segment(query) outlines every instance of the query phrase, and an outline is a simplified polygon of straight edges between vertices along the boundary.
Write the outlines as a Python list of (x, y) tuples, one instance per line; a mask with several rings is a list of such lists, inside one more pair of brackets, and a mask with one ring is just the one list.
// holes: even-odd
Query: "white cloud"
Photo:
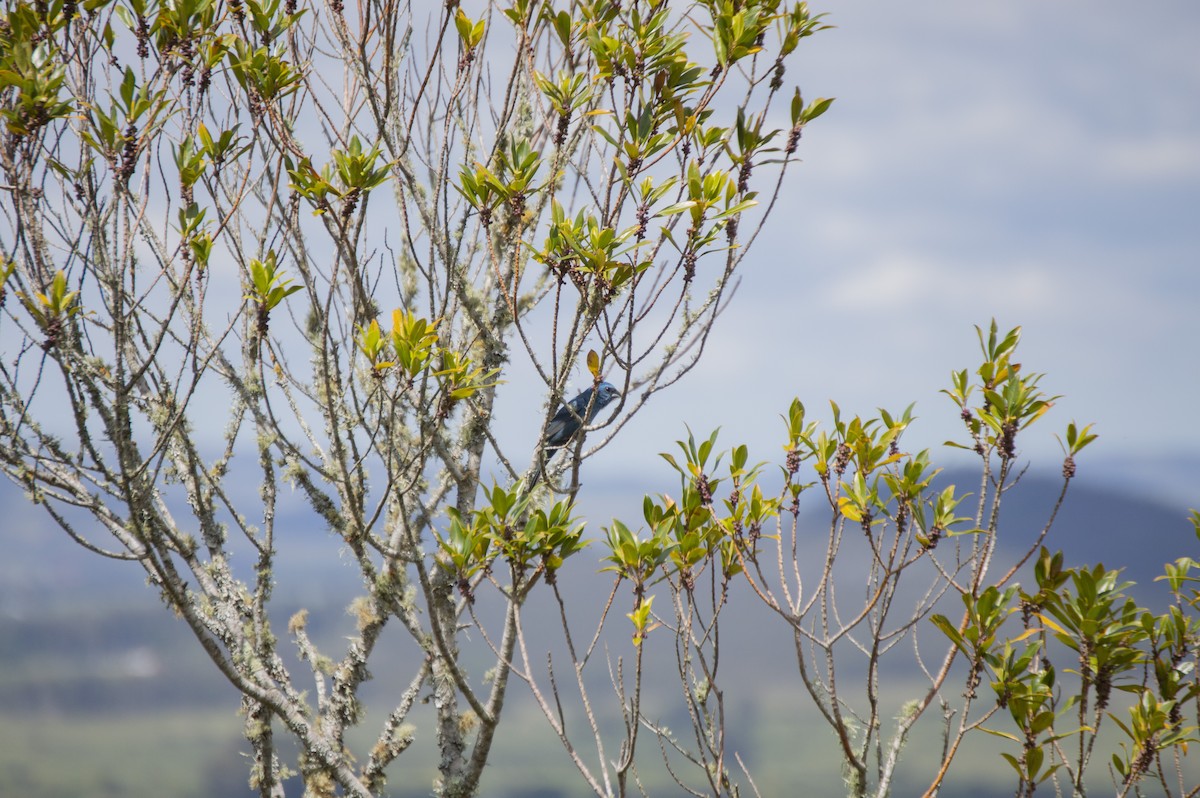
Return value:
[(1049, 264), (1032, 262), (999, 264), (950, 262), (929, 254), (889, 252), (879, 254), (875, 261), (853, 271), (842, 272), (824, 289), (833, 310), (843, 312), (882, 312), (903, 307), (905, 314), (945, 313), (956, 308), (975, 309), (984, 304), (993, 312), (1018, 317), (1041, 315), (1059, 303), (1067, 290), (1060, 271)]
[(1138, 139), (1130, 139), (1107, 142), (1100, 147), (1098, 161), (1108, 176), (1116, 181), (1134, 183), (1153, 183), (1157, 182), (1178, 183), (1200, 179), (1200, 136), (1167, 132), (1154, 134)]
[(1067, 183), (1100, 188), (1137, 187), (1195, 179), (1200, 173), (1200, 106), (1187, 99), (1200, 95), (1200, 73), (1195, 69), (1194, 40), (1200, 32), (1200, 3), (1162, 3), (1138, 11), (1137, 25), (1125, 24), (1102, 4), (1061, 3), (950, 4), (918, 1), (897, 7), (853, 4), (833, 5), (831, 19), (840, 29), (812, 38), (802, 79), (809, 94), (839, 95), (832, 112), (807, 131), (802, 153), (813, 173), (840, 186), (900, 181), (947, 184), (981, 195), (1017, 194), (1033, 179), (1042, 185)]

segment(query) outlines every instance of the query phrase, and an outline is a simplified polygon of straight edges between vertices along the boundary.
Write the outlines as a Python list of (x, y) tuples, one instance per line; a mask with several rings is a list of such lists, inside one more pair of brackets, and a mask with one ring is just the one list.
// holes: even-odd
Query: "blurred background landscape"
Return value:
[[(236, 691), (225, 683), (184, 626), (166, 610), (132, 564), (102, 559), (82, 549), (49, 524), (9, 485), (0, 488), (6, 555), (0, 567), (0, 794), (32, 798), (250, 795)], [(795, 794), (793, 785), (802, 779), (810, 795), (835, 795), (842, 792), (833, 737), (813, 711), (796, 673), (790, 634), (742, 589), (736, 593), (724, 619), (723, 681), (729, 707), (729, 748), (745, 761), (764, 796)], [(1138, 584), (1133, 592), (1141, 605), (1162, 611), (1167, 593), (1155, 580), (1167, 560), (1198, 549), (1183, 503), (1143, 499), (1102, 474), (1087, 471), (1073, 484), (1048, 544), (1067, 551), (1069, 566), (1102, 562)], [(347, 607), (357, 590), (352, 569), (337, 560), (338, 542), (321, 529), (281, 525), (286, 531), (281, 570), (279, 629), (295, 609), (308, 608), (313, 641), (332, 654), (355, 629)], [(504, 728), (481, 792), (487, 796), (575, 796), (588, 794), (523, 684), (513, 681)], [(1055, 475), (1030, 473), (1010, 496), (1001, 527), (999, 565), (1006, 565), (1043, 527), (1060, 485)], [(944, 795), (986, 798), (1011, 794), (1011, 779), (996, 739), (979, 733), (953, 770)], [(376, 728), (407, 683), (411, 653), (396, 634), (385, 636), (367, 687), (364, 738)], [(568, 564), (562, 578), (580, 618), (595, 618), (607, 596), (612, 576), (599, 573), (595, 547)], [(653, 713), (678, 711), (669, 634), (657, 648), (652, 634), (648, 712), (674, 728), (688, 729), (687, 719)], [(429, 795), (436, 769), (434, 746), (418, 742), (398, 762), (387, 792), (398, 797)], [(918, 726), (903, 764), (898, 796), (924, 789), (939, 745), (936, 719)], [(592, 484), (584, 508), (590, 518), (604, 518), (605, 509), (638, 507), (629, 497), (638, 486), (613, 481)], [(557, 611), (548, 592), (536, 590), (525, 612), (527, 629), (555, 624)], [(885, 700), (897, 704), (919, 694), (918, 673), (911, 680), (884, 683)], [(610, 622), (605, 643), (616, 656), (628, 652), (628, 630), (620, 616)], [(650, 768), (643, 775), (651, 795), (678, 794), (665, 775)], [(616, 724), (610, 691), (602, 679), (592, 679), (601, 712)], [(814, 516), (807, 521), (819, 552), (826, 523)], [(944, 475), (944, 482), (970, 486), (976, 477), (967, 471)], [(1200, 767), (1192, 767), (1189, 776), (1200, 784)]]

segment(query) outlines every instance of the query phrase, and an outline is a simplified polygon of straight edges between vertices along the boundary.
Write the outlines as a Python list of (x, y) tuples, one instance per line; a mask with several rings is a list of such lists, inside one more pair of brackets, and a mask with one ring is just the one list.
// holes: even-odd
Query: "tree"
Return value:
[[(726, 662), (740, 653), (721, 649), (722, 614), (733, 591), (747, 588), (772, 612), (794, 644), (797, 678), (837, 743), (849, 797), (894, 795), (901, 760), (917, 722), (930, 710), (940, 718), (941, 751), (935, 771), (912, 777), (929, 780), (925, 796), (938, 795), (966, 737), (982, 730), (1005, 742), (1000, 754), (1016, 773), (1015, 796), (1032, 796), (1037, 786), (1052, 779), (1056, 792), (1084, 795), (1097, 786), (1097, 769), (1121, 797), (1150, 787), (1166, 795), (1200, 796), (1200, 785), (1185, 759), (1200, 722), (1200, 685), (1196, 670), (1200, 641), (1200, 563), (1185, 555), (1165, 565), (1170, 607), (1160, 614), (1137, 605), (1119, 571), (1099, 565), (1070, 568), (1045, 546), (1077, 468), (1076, 456), (1097, 438), (1090, 426), (1066, 425), (1061, 491), (1025, 549), (998, 566), (1000, 543), (1012, 532), (1000, 523), (1002, 508), (1024, 472), (1016, 445), (1054, 404), (1040, 386), (1043, 375), (1025, 370), (1015, 358), (1021, 328), (1001, 332), (995, 322), (978, 331), (982, 362), (976, 369), (955, 371), (946, 393), (964, 424), (965, 440), (946, 444), (977, 455), (980, 469), (973, 493), (934, 483), (940, 471), (929, 449), (909, 453), (901, 441), (914, 419), (912, 410), (846, 419), (834, 403), (829, 430), (823, 430), (797, 398), (782, 417), (786, 431), (777, 472), (752, 462), (745, 444), (719, 453), (716, 436), (679, 442), (679, 452), (662, 455), (680, 477), (674, 496), (645, 497), (643, 536), (616, 520), (609, 531), (609, 562), (632, 586), (637, 654), (651, 625), (667, 626), (675, 649), (681, 695), (695, 734), (688, 744), (650, 717), (639, 719), (684, 766), (695, 765), (707, 782), (702, 788), (671, 772), (690, 794), (738, 794), (726, 741), (724, 688), (741, 677)], [(667, 610), (652, 604), (651, 584), (668, 597)], [(1190, 519), (1200, 538), (1200, 512)]]
[[(288, 0), (14, 1), (0, 23), (0, 156), (7, 195), (0, 270), (0, 465), (76, 541), (99, 555), (137, 563), (242, 698), (257, 790), (281, 796), (288, 771), (275, 736), (294, 738), (307, 792), (372, 796), (413, 737), (406, 720), (422, 688), (433, 692), (442, 795), (474, 794), (501, 719), (517, 642), (519, 606), (581, 546), (582, 525), (571, 515), (580, 466), (633, 414), (697, 363), (804, 130), (830, 103), (784, 93), (785, 61), (822, 24), (801, 2), (709, 0), (678, 10), (663, 1), (488, 4), (473, 11), (449, 1), (424, 20), (394, 0), (304, 6)], [(362, 572), (357, 635), (335, 659), (316, 649), (299, 612), (282, 631), (270, 616), (280, 546), (280, 489), (294, 489)], [(591, 384), (606, 376), (625, 397), (591, 427), (599, 441), (579, 437), (546, 475), (558, 502), (523, 487), (520, 477), (543, 467), (540, 445), (509, 445), (496, 434), (493, 410), (510, 373), (534, 382), (543, 396), (543, 430), (584, 362)], [(400, 626), (422, 651), (422, 662), (367, 751), (350, 752), (345, 733), (364, 718), (359, 693), (380, 634)], [(487, 681), (464, 667), (460, 634), (480, 585), (494, 584), (505, 607)], [(302, 677), (288, 671), (283, 648), (294, 647), (312, 670)], [(238, 569), (236, 551), (250, 552), (253, 568)]]
[[(424, 21), (391, 0), (300, 8), (295, 2), (10, 2), (0, 26), (0, 157), (7, 195), (0, 267), (0, 466), (81, 546), (140, 568), (242, 698), (255, 789), (278, 797), (295, 767), (308, 795), (378, 795), (414, 741), (413, 707), (429, 698), (443, 796), (478, 793), (514, 676), (526, 683), (588, 789), (601, 796), (639, 792), (638, 763), (662, 758), (680, 787), (697, 796), (757, 792), (751, 772), (727, 745), (725, 695), (733, 652), (721, 649), (723, 614), (735, 589), (758, 598), (794, 645), (798, 678), (837, 743), (850, 796), (894, 793), (899, 763), (920, 717), (941, 715), (942, 752), (926, 793), (937, 794), (969, 734), (993, 732), (1024, 796), (1046, 781), (1080, 795), (1110, 732), (1125, 746), (1103, 764), (1120, 795), (1152, 782), (1166, 794), (1198, 795), (1183, 760), (1200, 712), (1197, 562), (1182, 556), (1164, 574), (1174, 602), (1162, 615), (1137, 607), (1114, 570), (1070, 567), (1046, 546), (1062, 495), (1015, 566), (996, 566), (1002, 505), (1020, 477), (1017, 442), (1054, 402), (1014, 359), (1020, 331), (980, 330), (981, 366), (954, 373), (948, 393), (981, 469), (974, 495), (936, 483), (930, 451), (904, 451), (912, 410), (846, 419), (835, 404), (826, 432), (796, 399), (787, 409), (782, 463), (753, 465), (748, 448), (691, 436), (664, 459), (679, 476), (677, 490), (645, 497), (641, 523), (612, 522), (600, 537), (613, 589), (585, 637), (573, 626), (558, 574), (587, 541), (574, 507), (582, 463), (699, 360), (803, 133), (831, 102), (783, 95), (786, 57), (824, 24), (801, 3), (706, 0), (679, 10), (662, 1), (493, 4), (473, 11), (450, 1)], [(333, 657), (311, 639), (303, 610), (283, 625), (273, 612), (290, 516), (280, 490), (293, 490), (361, 576), (354, 637)], [(368, 717), (361, 693), (385, 629), (401, 630), (420, 654), (406, 690)], [(578, 375), (586, 388), (611, 380), (623, 397), (599, 415), (574, 410), (585, 429), (551, 461), (540, 442)], [(648, 651), (668, 640), (686, 729), (675, 732), (643, 706)], [(541, 394), (541, 438), (512, 444), (495, 420), (500, 397)], [(533, 650), (521, 619), (533, 596), (558, 605), (564, 656)], [(884, 690), (907, 650), (925, 679), (911, 700), (893, 708)], [(1063, 495), (1093, 432), (1072, 422), (1064, 433)], [(621, 724), (604, 726), (591, 673), (607, 670)], [(627, 654), (600, 661), (596, 642), (613, 617), (625, 628)], [(828, 520), (817, 537), (800, 509), (815, 504)], [(355, 749), (347, 732), (370, 723), (373, 743)]]

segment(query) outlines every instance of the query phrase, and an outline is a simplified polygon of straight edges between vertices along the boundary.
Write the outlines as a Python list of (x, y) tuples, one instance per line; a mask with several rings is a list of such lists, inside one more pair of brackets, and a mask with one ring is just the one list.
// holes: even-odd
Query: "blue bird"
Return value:
[[(547, 462), (577, 434), (582, 424), (590, 424), (600, 410), (622, 396), (612, 383), (602, 382), (596, 386), (587, 388), (564, 405), (560, 407), (547, 426), (543, 451), (544, 460)], [(541, 476), (541, 465), (531, 479), (531, 486), (537, 483)]]

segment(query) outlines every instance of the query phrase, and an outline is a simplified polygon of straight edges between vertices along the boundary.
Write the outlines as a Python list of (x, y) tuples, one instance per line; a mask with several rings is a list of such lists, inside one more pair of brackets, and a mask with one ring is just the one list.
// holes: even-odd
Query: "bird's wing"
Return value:
[[(576, 432), (580, 426), (580, 419), (583, 418), (591, 398), (590, 389), (572, 399), (558, 410), (546, 428), (546, 447), (555, 447), (564, 445)], [(594, 402), (587, 418), (589, 423), (597, 411), (599, 402)]]
[(545, 439), (547, 447), (563, 445), (570, 436), (568, 429), (568, 423), (574, 420), (568, 415), (561, 410), (547, 425)]
[(547, 426), (545, 439), (547, 446), (560, 446), (566, 443), (569, 439), (579, 428), (579, 421), (577, 417), (583, 410), (576, 406), (577, 400), (573, 400), (568, 404), (560, 408)]

